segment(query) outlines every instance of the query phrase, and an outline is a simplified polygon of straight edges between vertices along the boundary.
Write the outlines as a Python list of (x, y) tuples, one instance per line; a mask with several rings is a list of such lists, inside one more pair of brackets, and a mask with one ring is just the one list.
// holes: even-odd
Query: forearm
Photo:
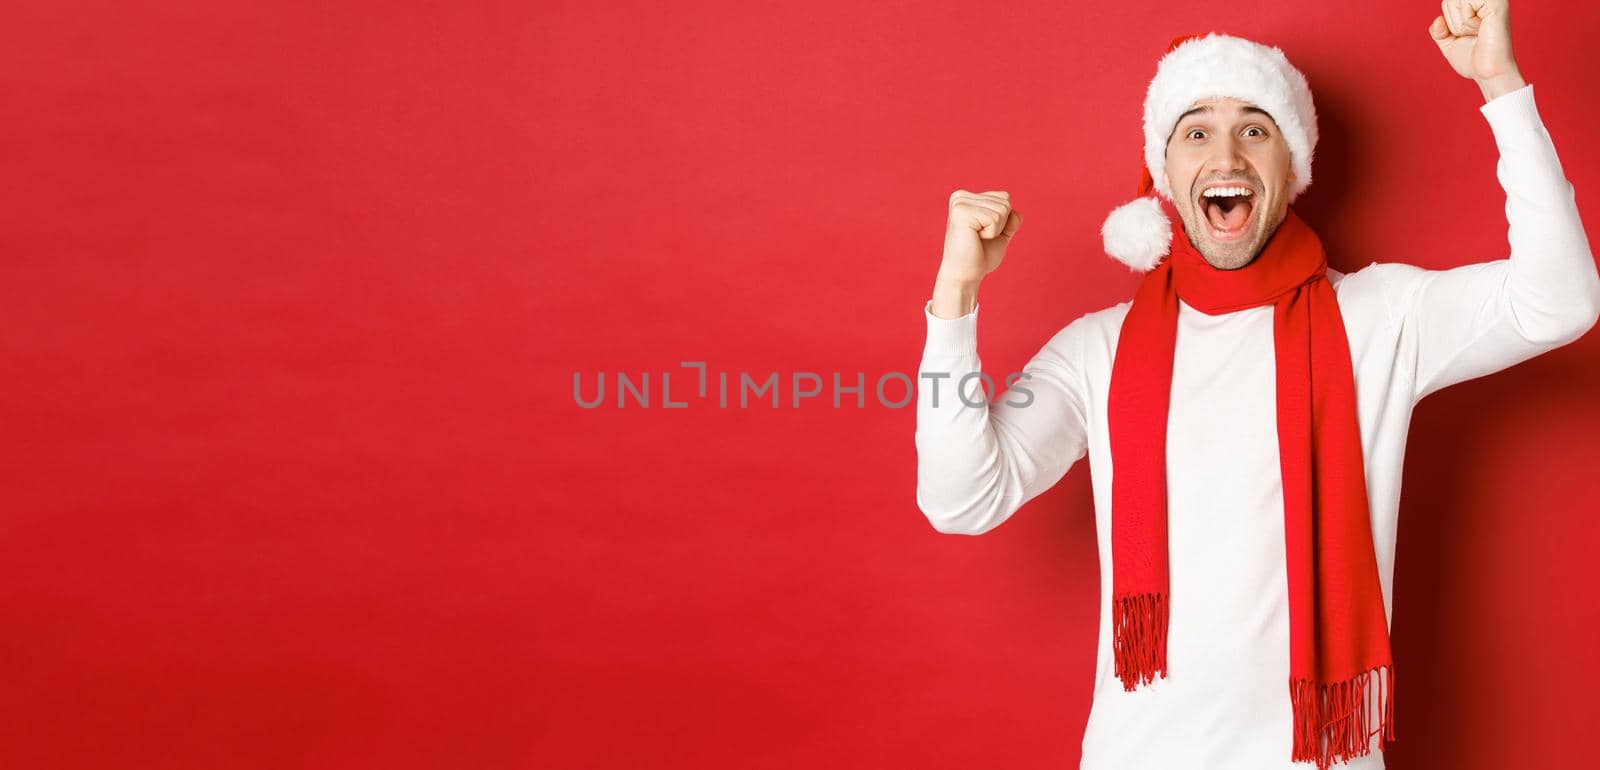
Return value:
[(1003, 376), (991, 391), (1004, 391), (987, 404), (976, 345), (976, 313), (946, 320), (931, 314), (931, 302), (925, 315), (929, 333), (919, 369), (916, 430), (918, 506), (936, 530), (951, 534), (981, 534), (999, 525), (1028, 500), (1054, 484), (1086, 450), (1086, 434), (1080, 386), (1059, 347), (1065, 331), (1035, 357), (1026, 370), (1029, 378), (1007, 389)]
[(1532, 340), (1568, 341), (1590, 329), (1600, 308), (1600, 279), (1576, 202), (1574, 188), (1565, 176), (1556, 149), (1538, 113), (1532, 86), (1524, 85), (1485, 104), (1482, 110), (1491, 121), (1499, 154), (1497, 175), (1506, 195), (1506, 214), (1510, 252), (1506, 299), (1515, 318)]
[(917, 504), (934, 528), (946, 534), (980, 534), (996, 526), (1013, 512), (1007, 506), (1006, 474), (986, 405), (968, 406), (961, 398), (974, 402), (983, 397), (980, 378), (968, 375), (982, 370), (975, 343), (976, 317), (960, 311), (961, 296), (949, 294), (950, 286), (943, 285), (944, 295), (937, 290), (928, 310), (939, 318), (928, 318), (928, 336), (919, 368), (915, 443), (917, 451)]

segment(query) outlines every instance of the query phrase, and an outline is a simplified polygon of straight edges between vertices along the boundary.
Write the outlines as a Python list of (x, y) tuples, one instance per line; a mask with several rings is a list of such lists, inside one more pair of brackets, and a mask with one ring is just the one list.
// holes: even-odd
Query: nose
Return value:
[(1239, 138), (1230, 134), (1224, 134), (1215, 141), (1209, 143), (1204, 171), (1210, 174), (1222, 177), (1229, 177), (1247, 170), (1242, 143)]

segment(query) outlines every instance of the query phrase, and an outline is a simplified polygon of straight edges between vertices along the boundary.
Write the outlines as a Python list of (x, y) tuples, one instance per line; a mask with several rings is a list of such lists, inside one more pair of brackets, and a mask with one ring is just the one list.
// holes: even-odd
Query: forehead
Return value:
[(1271, 121), (1271, 116), (1263, 109), (1250, 102), (1232, 97), (1217, 97), (1198, 100), (1192, 103), (1189, 109), (1181, 115), (1178, 122), (1208, 118), (1231, 118), (1236, 119), (1265, 118)]

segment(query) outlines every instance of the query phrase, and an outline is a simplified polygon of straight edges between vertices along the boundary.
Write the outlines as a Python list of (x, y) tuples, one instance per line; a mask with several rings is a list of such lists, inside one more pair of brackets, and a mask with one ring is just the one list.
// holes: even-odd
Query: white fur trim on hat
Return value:
[(1288, 201), (1293, 202), (1312, 180), (1312, 160), (1318, 137), (1316, 114), (1308, 82), (1279, 49), (1230, 35), (1214, 33), (1184, 42), (1163, 57), (1148, 88), (1143, 111), (1145, 161), (1156, 190), (1170, 201), (1173, 197), (1165, 172), (1166, 146), (1180, 116), (1201, 99), (1231, 97), (1250, 102), (1270, 114), (1288, 144), (1295, 178), (1288, 189)]
[(1171, 222), (1162, 209), (1160, 201), (1152, 196), (1146, 195), (1115, 208), (1106, 219), (1101, 230), (1106, 253), (1137, 272), (1147, 272), (1154, 268), (1169, 252), (1172, 236)]

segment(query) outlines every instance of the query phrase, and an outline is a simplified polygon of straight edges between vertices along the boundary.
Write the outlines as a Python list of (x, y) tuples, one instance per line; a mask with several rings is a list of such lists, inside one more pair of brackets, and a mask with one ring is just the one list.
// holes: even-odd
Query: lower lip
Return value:
[(1244, 225), (1238, 231), (1230, 233), (1219, 230), (1210, 224), (1209, 218), (1205, 215), (1202, 207), (1202, 217), (1206, 224), (1206, 228), (1212, 240), (1223, 242), (1234, 242), (1242, 239), (1250, 230), (1257, 212), (1253, 204), (1252, 210)]

